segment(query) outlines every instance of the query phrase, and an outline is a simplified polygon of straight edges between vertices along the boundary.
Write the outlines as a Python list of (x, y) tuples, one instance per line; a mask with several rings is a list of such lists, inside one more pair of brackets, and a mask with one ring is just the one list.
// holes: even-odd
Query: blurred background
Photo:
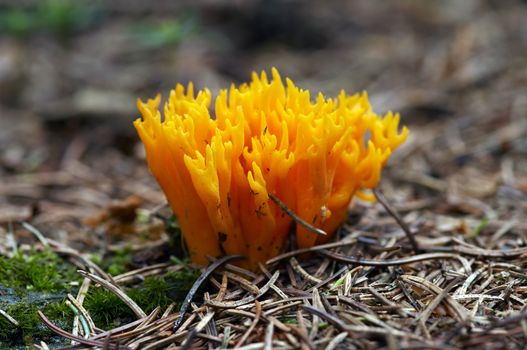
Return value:
[(119, 225), (133, 220), (136, 210), (157, 208), (165, 200), (149, 174), (142, 149), (131, 123), (138, 116), (135, 99), (167, 94), (176, 83), (193, 81), (198, 88), (209, 87), (212, 91), (250, 79), (251, 72), (277, 67), (283, 76), (291, 77), (299, 86), (331, 96), (343, 89), (350, 93), (367, 90), (376, 112), (399, 111), (412, 132), (408, 141), (391, 160), (381, 186), (400, 210), (424, 209), (454, 210), (479, 217), (511, 218), (525, 215), (527, 194), (527, 2), (518, 0), (492, 1), (467, 0), (423, 1), (301, 1), (297, 0), (195, 1), (84, 1), (44, 0), (40, 1), (0, 1), (0, 226), (26, 219), (50, 235), (76, 246), (91, 245), (102, 237), (94, 232), (136, 230), (136, 226)]

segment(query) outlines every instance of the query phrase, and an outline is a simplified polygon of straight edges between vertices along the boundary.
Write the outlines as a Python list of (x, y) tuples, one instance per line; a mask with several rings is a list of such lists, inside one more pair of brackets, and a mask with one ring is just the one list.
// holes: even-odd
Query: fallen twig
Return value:
[(388, 202), (382, 193), (379, 189), (373, 189), (374, 194), (377, 199), (385, 209), (396, 221), (401, 227), (409, 240), (412, 247), (414, 251), (417, 255), (420, 251), (419, 246), (413, 234), (410, 229), (392, 206)]

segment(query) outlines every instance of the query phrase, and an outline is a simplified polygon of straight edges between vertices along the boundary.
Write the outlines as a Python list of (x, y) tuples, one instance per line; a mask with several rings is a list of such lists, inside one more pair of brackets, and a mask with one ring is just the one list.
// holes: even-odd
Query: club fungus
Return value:
[(207, 89), (195, 92), (192, 82), (185, 88), (179, 84), (170, 93), (161, 117), (159, 96), (146, 102), (138, 101), (138, 107), (142, 115), (134, 124), (144, 145), (149, 167), (165, 194), (179, 222), (192, 259), (196, 263), (207, 264), (207, 256), (238, 254), (247, 256), (250, 268), (280, 253), (283, 249), (292, 221), (284, 207), (309, 224), (328, 234), (323, 236), (303, 225), (296, 225), (296, 239), (299, 247), (309, 247), (329, 240), (346, 218), (348, 206), (353, 196), (368, 200), (372, 197), (363, 191), (375, 187), (380, 180), (381, 170), (395, 148), (407, 139), (408, 129), (398, 132), (399, 115), (390, 113), (382, 117), (373, 112), (366, 93), (349, 95), (342, 91), (337, 98), (325, 98), (320, 92), (313, 101), (309, 91), (298, 88), (290, 79), (283, 80), (274, 68), (270, 80), (264, 71), (260, 75), (253, 73), (251, 83), (219, 91), (212, 108), (211, 92)]

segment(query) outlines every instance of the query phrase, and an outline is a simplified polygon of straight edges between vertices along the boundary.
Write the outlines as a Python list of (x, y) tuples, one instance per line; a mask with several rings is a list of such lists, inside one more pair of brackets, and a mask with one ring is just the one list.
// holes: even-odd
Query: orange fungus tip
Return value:
[(399, 115), (390, 113), (380, 117), (373, 112), (366, 93), (349, 95), (342, 92), (335, 98), (326, 98), (320, 93), (314, 99), (309, 91), (298, 88), (290, 79), (282, 80), (277, 70), (273, 69), (269, 79), (264, 71), (259, 76), (254, 72), (250, 83), (220, 91), (214, 102), (208, 88), (195, 92), (191, 82), (186, 89), (178, 84), (162, 107), (160, 95), (146, 102), (138, 101), (138, 107), (142, 115), (134, 124), (145, 147), (149, 167), (165, 194), (179, 222), (192, 259), (196, 263), (207, 264), (207, 256), (239, 254), (247, 256), (250, 268), (282, 252), (291, 224), (291, 217), (269, 197), (273, 195), (305, 222), (326, 232), (327, 236), (320, 235), (302, 225), (296, 225), (296, 236), (299, 247), (305, 248), (327, 241), (345, 220), (348, 206), (354, 194), (363, 199), (372, 199), (363, 190), (375, 187), (379, 181), (382, 169), (394, 149), (404, 142), (408, 133), (406, 126), (399, 132)]

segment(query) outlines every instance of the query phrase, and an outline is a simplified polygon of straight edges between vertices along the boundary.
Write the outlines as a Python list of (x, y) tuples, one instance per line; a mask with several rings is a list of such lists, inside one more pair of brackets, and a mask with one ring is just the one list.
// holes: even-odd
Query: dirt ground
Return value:
[[(157, 211), (168, 217), (164, 197), (147, 170), (144, 152), (131, 122), (139, 115), (134, 100), (167, 93), (178, 82), (191, 82), (214, 90), (248, 80), (251, 72), (275, 68), (302, 87), (329, 95), (366, 90), (377, 114), (396, 110), (410, 130), (408, 141), (394, 154), (384, 172), (380, 187), (391, 209), (395, 209), (415, 236), (421, 251), (414, 253), (401, 226), (381, 203), (355, 205), (335, 247), (320, 250), (309, 259), (284, 259), (257, 275), (232, 270), (243, 278), (230, 277), (227, 292), (220, 288), (224, 274), (216, 273), (208, 299), (226, 292), (231, 304), (197, 303), (179, 334), (150, 320), (154, 331), (148, 339), (132, 333), (126, 340), (131, 348), (191, 346), (209, 348), (237, 346), (242, 339), (244, 348), (326, 348), (377, 349), (420, 348), (523, 349), (527, 340), (527, 86), (527, 1), (298, 1), (143, 1), (75, 2), (0, 2), (0, 254), (8, 254), (13, 236), (18, 247), (37, 244), (34, 236), (19, 223), (28, 222), (48, 238), (82, 252), (103, 252), (107, 255), (127, 244), (133, 245), (135, 268), (166, 262), (168, 253), (160, 248), (168, 239), (162, 224), (133, 222), (137, 214)], [(239, 305), (235, 302), (254, 295), (246, 283), (271, 290), (257, 300)], [(110, 336), (108, 345), (118, 344)]]

